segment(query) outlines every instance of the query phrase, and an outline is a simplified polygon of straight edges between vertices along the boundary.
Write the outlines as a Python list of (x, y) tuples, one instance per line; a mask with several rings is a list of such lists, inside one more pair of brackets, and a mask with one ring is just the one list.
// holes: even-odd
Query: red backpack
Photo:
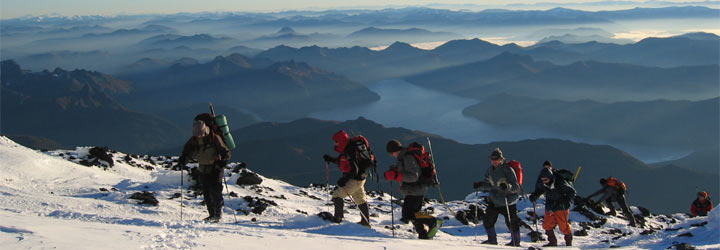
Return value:
[(520, 162), (519, 162), (515, 160), (512, 160), (506, 163), (514, 170), (514, 171), (516, 175), (517, 181), (518, 179), (518, 183), (521, 187), (523, 184), (523, 170)]
[(625, 183), (613, 177), (609, 177), (607, 180), (607, 185), (615, 188), (623, 192), (624, 193), (627, 191), (627, 187)]
[(425, 150), (423, 145), (417, 142), (413, 142), (408, 145), (407, 150), (408, 153), (414, 156), (420, 166), (421, 170), (421, 174), (418, 182), (428, 185), (436, 185), (437, 183), (436, 170), (432, 158), (431, 154)]

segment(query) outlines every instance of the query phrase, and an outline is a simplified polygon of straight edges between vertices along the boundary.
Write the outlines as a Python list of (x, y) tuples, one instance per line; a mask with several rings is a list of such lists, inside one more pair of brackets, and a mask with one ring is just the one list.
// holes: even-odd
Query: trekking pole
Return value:
[(509, 211), (509, 207), (507, 199), (507, 197), (505, 197), (505, 204), (506, 208), (507, 216), (509, 223), (511, 226), (510, 230), (512, 233), (512, 221)]
[(578, 168), (573, 179), (573, 183), (575, 183), (576, 180), (579, 175), (579, 174), (581, 170), (582, 166), (578, 166)]
[[(347, 195), (350, 199), (356, 206), (360, 210), (359, 206), (354, 199), (344, 187), (339, 187), (343, 189), (343, 190)], [(368, 222), (368, 225), (370, 222), (369, 218), (367, 218), (361, 211), (360, 214), (363, 219)]]
[[(325, 162), (326, 174), (326, 190), (329, 190), (329, 163), (327, 162)], [(330, 211), (330, 207), (328, 205), (327, 209), (328, 213)], [(332, 195), (331, 198), (332, 200)]]
[(479, 199), (478, 193), (478, 189), (475, 189), (475, 196), (476, 208), (474, 214), (475, 225), (474, 236), (474, 241), (477, 241), (477, 237), (479, 220), (477, 214), (478, 214), (477, 211), (479, 208), (479, 203), (477, 202)]
[(394, 217), (393, 198), (393, 188), (392, 181), (390, 181), (390, 196), (391, 220), (391, 229), (393, 236), (394, 238), (395, 236)]
[(183, 218), (183, 198), (184, 174), (184, 167), (182, 166), (180, 166), (181, 181), (180, 190), (180, 219), (182, 222)]
[[(228, 186), (226, 182), (226, 179), (224, 173), (224, 167), (223, 170), (223, 181), (225, 186), (226, 192), (228, 196), (228, 201), (231, 198), (230, 195)], [(233, 211), (233, 215), (236, 225), (238, 222), (236, 217), (236, 213), (234, 209), (228, 205), (227, 206)]]
[[(536, 212), (536, 204), (537, 203), (533, 202), (533, 211), (534, 217), (535, 231), (538, 232), (539, 232), (538, 225), (538, 218), (539, 218)], [(540, 241), (539, 237), (536, 237), (536, 242), (538, 242)]]
[[(456, 215), (456, 213), (447, 205), (441, 190), (440, 183), (436, 172), (435, 177), (435, 181), (437, 185), (437, 189), (442, 203), (448, 210), (451, 214)], [(433, 150), (432, 152), (432, 147), (431, 142), (429, 137), (426, 137), (428, 142), (429, 151), (430, 151), (431, 160), (436, 169), (437, 169), (437, 165), (435, 164)]]

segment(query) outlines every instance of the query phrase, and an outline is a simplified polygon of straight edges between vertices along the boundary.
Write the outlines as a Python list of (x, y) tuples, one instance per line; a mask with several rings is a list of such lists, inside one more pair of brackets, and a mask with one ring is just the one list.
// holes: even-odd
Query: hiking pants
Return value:
[(561, 232), (565, 235), (571, 234), (572, 230), (571, 226), (568, 220), (569, 210), (550, 211), (546, 210), (544, 216), (544, 220), (542, 224), (543, 230), (550, 231), (554, 229), (557, 224)]
[[(626, 202), (625, 196), (621, 194), (616, 197), (615, 198), (614, 200), (618, 202), (620, 208), (628, 219), (630, 223), (635, 224), (636, 222), (634, 216)], [(611, 211), (614, 212), (615, 208), (612, 203), (613, 200), (614, 199), (610, 198), (606, 200), (606, 203)]]
[(408, 222), (406, 221), (411, 221), (415, 228), (418, 234), (420, 239), (426, 239), (427, 237), (428, 230), (434, 226), (436, 222), (436, 218), (428, 214), (421, 212), (422, 206), (424, 200), (424, 196), (418, 196), (406, 195), (403, 201), (402, 212), (402, 216), (401, 221)]
[(366, 195), (364, 187), (366, 180), (362, 180), (350, 179), (343, 188), (338, 186), (332, 193), (332, 198), (344, 198), (348, 196), (348, 193), (353, 198), (357, 205), (361, 205), (366, 203)]
[[(486, 214), (483, 219), (483, 225), (486, 230), (493, 229), (496, 222), (499, 214), (504, 215), (506, 225), (511, 232), (519, 232), (519, 218), (517, 215), (517, 211), (516, 204), (510, 205), (507, 210), (505, 205), (498, 207), (491, 203), (488, 203)], [(508, 217), (507, 211), (509, 209), (510, 214)], [(508, 219), (512, 219), (512, 225), (510, 220)]]
[(222, 187), (223, 168), (213, 165), (201, 165), (199, 168), (200, 172), (199, 181), (202, 188), (205, 203), (210, 216), (213, 217), (221, 217), (222, 213), (223, 199), (222, 195), (223, 185)]

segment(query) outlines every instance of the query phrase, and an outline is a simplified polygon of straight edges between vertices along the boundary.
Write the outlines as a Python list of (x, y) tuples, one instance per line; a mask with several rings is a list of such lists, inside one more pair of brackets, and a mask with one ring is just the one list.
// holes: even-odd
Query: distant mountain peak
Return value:
[(276, 33), (279, 34), (292, 34), (296, 33), (296, 31), (290, 27), (286, 26), (284, 27), (283, 27)]
[(396, 41), (388, 47), (381, 51), (388, 52), (397, 52), (408, 51), (419, 50), (419, 49), (407, 43)]

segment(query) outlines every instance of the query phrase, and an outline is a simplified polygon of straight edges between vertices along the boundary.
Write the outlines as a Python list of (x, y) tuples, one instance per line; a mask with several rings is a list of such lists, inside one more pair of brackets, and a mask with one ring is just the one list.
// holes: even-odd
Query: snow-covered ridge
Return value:
[[(425, 205), (426, 210), (445, 220), (443, 227), (433, 241), (417, 240), (411, 225), (399, 222), (400, 206), (393, 204), (396, 222), (395, 239), (391, 230), (390, 195), (369, 193), (372, 230), (353, 223), (360, 220), (359, 211), (346, 199), (346, 221), (340, 224), (328, 223), (315, 215), (320, 212), (332, 210), (328, 191), (324, 186), (297, 187), (281, 181), (264, 178), (262, 184), (242, 186), (235, 184), (239, 177), (252, 172), (233, 162), (225, 172), (231, 198), (225, 195), (225, 207), (222, 223), (210, 224), (201, 221), (207, 214), (200, 195), (196, 195), (191, 186), (195, 184), (188, 172), (184, 172), (183, 221), (180, 220), (180, 171), (173, 170), (177, 157), (157, 157), (130, 155), (109, 150), (113, 165), (90, 155), (90, 147), (44, 152), (28, 149), (0, 135), (0, 243), (5, 249), (56, 248), (67, 249), (134, 249), (206, 249), (361, 249), (415, 249), (419, 248), (464, 249), (478, 246), (486, 237), (482, 224), (476, 228), (471, 219), (468, 225), (463, 224), (440, 203), (432, 201)], [(714, 210), (709, 217), (690, 218), (682, 214), (645, 216), (646, 228), (628, 227), (625, 219), (594, 214), (607, 222), (602, 224), (574, 211), (570, 217), (575, 232), (585, 231), (589, 236), (575, 236), (575, 248), (587, 249), (594, 248), (625, 247), (633, 249), (663, 249), (681, 243), (687, 243), (700, 249), (720, 249), (720, 211)], [(539, 247), (546, 242), (533, 243), (528, 234), (533, 227), (532, 204), (522, 200), (519, 204), (519, 215), (529, 227), (522, 227), (522, 247)], [(139, 204), (137, 200), (129, 199), (134, 193), (153, 192), (158, 202), (157, 206)], [(453, 201), (447, 203), (454, 211), (466, 211), (476, 196), (470, 193), (465, 201)], [(500, 242), (509, 242), (510, 235), (501, 218), (496, 225)], [(544, 214), (544, 206), (537, 205), (537, 214)], [(514, 249), (502, 246), (491, 246), (492, 249)], [(263, 166), (251, 166), (261, 173)], [(237, 224), (233, 218), (233, 211), (237, 214)], [(633, 208), (638, 215), (643, 213), (637, 208)]]

